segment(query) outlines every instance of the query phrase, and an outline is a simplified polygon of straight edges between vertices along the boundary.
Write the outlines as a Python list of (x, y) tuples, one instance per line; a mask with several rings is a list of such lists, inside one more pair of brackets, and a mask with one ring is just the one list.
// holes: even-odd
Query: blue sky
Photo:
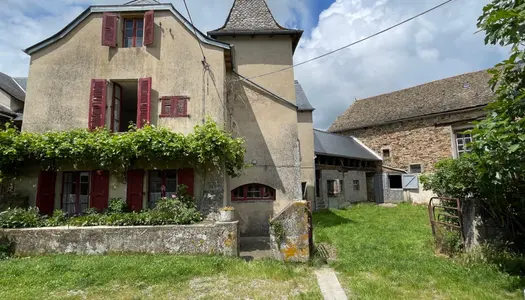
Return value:
[[(508, 50), (500, 47), (483, 45), (483, 33), (476, 33), (476, 19), (481, 14), (482, 8), (490, 0), (456, 0), (449, 5), (377, 37), (328, 57), (295, 69), (295, 76), (302, 84), (310, 100), (315, 107), (314, 120), (316, 128), (325, 129), (357, 99), (361, 99), (447, 77), (488, 68), (508, 56)], [(442, 2), (442, 0), (266, 0), (277, 20), (283, 25), (306, 30), (294, 58), (297, 63), (314, 57), (355, 41), (403, 20)], [(126, 0), (1, 0), (0, 5), (0, 26), (3, 30), (0, 40), (0, 71), (15, 76), (26, 76), (29, 69), (29, 57), (20, 51), (55, 33), (72, 20), (90, 4), (123, 4)], [(224, 23), (233, 0), (189, 0), (188, 4), (197, 27), (203, 31), (215, 29)], [(175, 7), (184, 14), (183, 0), (171, 0)]]

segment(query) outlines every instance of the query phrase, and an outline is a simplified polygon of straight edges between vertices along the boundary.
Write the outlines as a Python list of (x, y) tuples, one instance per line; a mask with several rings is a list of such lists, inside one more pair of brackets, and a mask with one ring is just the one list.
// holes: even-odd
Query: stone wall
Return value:
[(117, 227), (69, 227), (20, 229), (0, 229), (0, 236), (5, 236), (14, 244), (14, 255), (25, 256), (51, 254), (62, 254), (69, 253), (85, 255), (100, 255), (114, 253), (152, 253), (220, 255), (229, 256), (239, 256), (239, 230), (238, 221), (228, 223), (205, 223), (193, 225)]
[(305, 262), (309, 261), (312, 247), (310, 236), (310, 222), (311, 214), (306, 201), (296, 201), (291, 204), (270, 221), (271, 230), (270, 231), (270, 244), (274, 258), (286, 262)]
[(410, 164), (422, 164), (423, 168), (423, 172), (431, 172), (434, 168), (435, 163), (444, 158), (449, 158), (453, 157), (452, 125), (457, 124), (466, 124), (472, 120), (485, 115), (482, 110), (443, 115), (422, 119), (412, 120), (360, 129), (345, 131), (340, 134), (347, 136), (355, 136), (374, 151), (382, 155), (382, 149), (389, 148), (391, 157), (384, 160), (383, 164), (392, 167), (407, 170)]

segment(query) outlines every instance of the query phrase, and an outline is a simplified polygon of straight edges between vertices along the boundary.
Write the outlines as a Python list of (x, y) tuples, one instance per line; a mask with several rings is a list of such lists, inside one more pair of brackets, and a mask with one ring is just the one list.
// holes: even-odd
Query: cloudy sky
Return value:
[[(317, 110), (314, 115), (315, 127), (325, 129), (357, 99), (361, 99), (446, 77), (487, 68), (502, 60), (508, 54), (504, 48), (484, 46), (482, 32), (476, 34), (476, 21), (484, 6), (490, 0), (457, 0), (448, 5), (394, 30), (325, 58), (296, 68), (295, 76), (302, 84), (310, 100)], [(300, 62), (345, 45), (379, 31), (440, 3), (445, 0), (267, 0), (276, 18), (282, 25), (306, 30), (295, 56), (295, 61)], [(20, 50), (30, 46), (55, 33), (72, 20), (90, 4), (123, 4), (126, 0), (0, 0), (0, 71), (13, 76), (27, 76), (30, 58)], [(223, 24), (233, 0), (188, 0), (188, 4), (197, 27), (204, 31), (215, 29)], [(175, 7), (185, 14), (182, 0), (173, 0)]]

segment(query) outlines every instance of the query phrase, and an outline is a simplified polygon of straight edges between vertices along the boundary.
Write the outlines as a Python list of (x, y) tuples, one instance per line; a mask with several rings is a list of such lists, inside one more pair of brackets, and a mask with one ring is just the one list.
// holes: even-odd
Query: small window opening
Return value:
[(360, 189), (360, 181), (358, 180), (353, 180), (353, 190), (355, 191), (359, 191)]
[(327, 196), (330, 197), (338, 197), (343, 191), (343, 184), (342, 180), (327, 180)]
[(111, 117), (112, 115), (111, 123), (113, 132), (127, 132), (130, 125), (137, 125), (137, 114), (138, 80), (127, 80), (123, 81), (114, 82), (113, 87), (114, 91), (113, 96)]
[(416, 174), (421, 174), (422, 172), (422, 165), (420, 164), (411, 164), (409, 167), (409, 173)]
[(302, 199), (305, 200), (307, 199), (307, 182), (303, 182), (301, 183), (302, 189)]
[(391, 157), (391, 154), (390, 149), (383, 149), (382, 152), (382, 156), (385, 160), (386, 159)]
[(390, 189), (402, 189), (402, 176), (400, 175), (390, 175), (388, 176), (389, 180), (389, 185)]
[(123, 38), (124, 39), (123, 43), (124, 47), (128, 48), (135, 47), (143, 47), (144, 25), (144, 18), (137, 18), (133, 19), (129, 18), (130, 19), (124, 19)]

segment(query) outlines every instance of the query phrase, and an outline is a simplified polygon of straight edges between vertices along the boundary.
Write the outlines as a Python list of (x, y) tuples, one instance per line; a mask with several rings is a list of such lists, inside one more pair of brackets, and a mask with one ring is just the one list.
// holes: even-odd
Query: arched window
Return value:
[(237, 188), (231, 191), (231, 195), (232, 201), (262, 200), (267, 201), (276, 200), (275, 194), (275, 189), (261, 184), (257, 184), (248, 184)]

